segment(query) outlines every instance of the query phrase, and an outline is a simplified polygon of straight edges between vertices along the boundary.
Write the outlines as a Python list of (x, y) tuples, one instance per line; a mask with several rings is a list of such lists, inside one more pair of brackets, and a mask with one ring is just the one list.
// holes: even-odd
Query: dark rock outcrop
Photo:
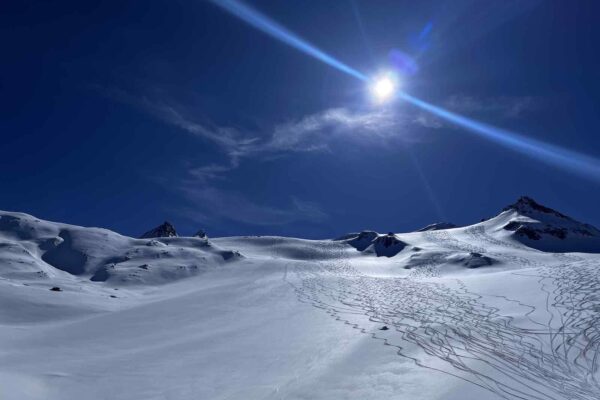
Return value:
[(198, 237), (203, 239), (207, 239), (207, 235), (205, 231), (202, 229), (200, 229), (194, 236), (194, 237)]
[(375, 253), (378, 257), (382, 256), (389, 257), (393, 257), (405, 248), (407, 244), (399, 239), (395, 234), (390, 232), (386, 235), (382, 235), (373, 240), (372, 248)]
[(356, 236), (348, 240), (347, 243), (356, 248), (357, 250), (362, 251), (369, 247), (372, 243), (378, 236), (378, 232), (366, 230), (361, 232)]
[(147, 238), (168, 237), (176, 237), (178, 236), (175, 229), (173, 225), (166, 221), (164, 223), (153, 229), (144, 233), (140, 238), (147, 239)]
[(559, 218), (567, 219), (572, 221), (571, 218), (557, 211), (550, 208), (544, 206), (538, 203), (533, 199), (527, 196), (521, 196), (515, 203), (508, 206), (503, 209), (503, 211), (514, 210), (524, 215), (529, 215), (535, 212), (549, 214), (553, 215)]

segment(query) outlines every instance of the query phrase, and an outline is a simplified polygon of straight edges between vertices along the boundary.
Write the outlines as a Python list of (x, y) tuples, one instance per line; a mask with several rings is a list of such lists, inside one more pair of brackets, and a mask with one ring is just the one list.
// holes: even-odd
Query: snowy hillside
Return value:
[(334, 240), (311, 240), (277, 237), (235, 237), (207, 239), (203, 231), (194, 237), (177, 236), (174, 226), (164, 224), (136, 239), (105, 230), (44, 221), (23, 213), (0, 211), (0, 399), (461, 399), (600, 399), (598, 347), (600, 343), (600, 230), (523, 197), (495, 217), (470, 226), (447, 229), (451, 225), (435, 224), (418, 232), (381, 234), (371, 231), (348, 234)]
[(149, 239), (136, 239), (125, 237), (105, 229), (79, 227), (43, 221), (25, 214), (18, 213), (0, 212), (0, 242), (3, 249), (0, 253), (0, 277), (10, 279), (35, 280), (62, 277), (66, 279), (84, 278), (94, 281), (116, 281), (120, 284), (153, 284), (170, 282), (176, 279), (196, 274), (201, 271), (240, 256), (238, 253), (221, 249), (202, 237), (180, 238), (173, 232), (160, 233), (164, 225), (143, 235)]

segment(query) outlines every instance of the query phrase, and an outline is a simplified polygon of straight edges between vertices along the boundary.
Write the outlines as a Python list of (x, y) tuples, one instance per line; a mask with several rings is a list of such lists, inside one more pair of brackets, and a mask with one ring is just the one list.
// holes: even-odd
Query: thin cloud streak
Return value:
[[(330, 145), (338, 141), (352, 141), (377, 144), (386, 143), (393, 140), (410, 141), (421, 140), (419, 136), (413, 134), (412, 129), (431, 130), (450, 127), (433, 115), (403, 107), (400, 103), (393, 106), (352, 110), (344, 107), (331, 108), (275, 125), (265, 133), (247, 132), (236, 128), (220, 126), (210, 123), (201, 123), (187, 115), (183, 107), (163, 101), (157, 101), (145, 96), (136, 96), (119, 89), (100, 89), (104, 95), (141, 109), (161, 121), (216, 145), (224, 152), (226, 162), (189, 167), (186, 176), (174, 185), (194, 207), (181, 210), (188, 218), (205, 221), (208, 215), (213, 220), (229, 220), (245, 224), (264, 226), (282, 225), (303, 221), (317, 223), (326, 220), (328, 216), (317, 204), (292, 197), (288, 206), (281, 208), (258, 204), (237, 193), (224, 190), (215, 186), (216, 181), (223, 179), (232, 171), (238, 168), (245, 159), (271, 159), (294, 153), (330, 151)], [(471, 113), (493, 112), (505, 118), (516, 118), (533, 106), (534, 102), (528, 98), (510, 99), (506, 98), (481, 101), (472, 96), (451, 96), (446, 103), (448, 107)]]
[(415, 118), (401, 108), (383, 107), (353, 110), (343, 107), (331, 108), (293, 120), (277, 124), (265, 133), (246, 132), (236, 128), (216, 125), (211, 123), (201, 123), (187, 115), (182, 107), (160, 100), (154, 100), (146, 96), (137, 96), (117, 88), (94, 88), (102, 94), (115, 100), (141, 109), (160, 121), (219, 146), (228, 159), (226, 163), (194, 167), (189, 170), (191, 175), (203, 183), (218, 178), (232, 170), (238, 168), (243, 159), (249, 159), (257, 157), (275, 157), (296, 152), (316, 152), (329, 150), (331, 141), (342, 139), (387, 139), (415, 141), (408, 133), (408, 128), (412, 126), (431, 128), (431, 123), (422, 119)]
[(408, 120), (398, 112), (388, 108), (363, 111), (352, 111), (346, 108), (332, 108), (321, 112), (306, 116), (300, 119), (275, 126), (270, 140), (264, 144), (263, 151), (272, 152), (279, 152), (316, 151), (326, 149), (328, 142), (340, 137), (346, 138), (351, 135), (359, 136), (399, 137), (400, 129), (405, 127)]
[(167, 124), (178, 128), (188, 133), (205, 139), (219, 146), (227, 152), (231, 152), (235, 153), (238, 148), (249, 145), (259, 139), (256, 137), (246, 137), (237, 129), (230, 127), (224, 127), (209, 123), (202, 124), (186, 117), (181, 107), (175, 105), (164, 101), (152, 99), (146, 96), (133, 94), (127, 91), (113, 87), (103, 87), (95, 85), (91, 87), (104, 96), (136, 108), (141, 110), (161, 121)]
[[(106, 88), (94, 87), (106, 96), (141, 109), (165, 123), (208, 141), (220, 147), (228, 160), (223, 163), (192, 167), (188, 170), (191, 177), (204, 184), (210, 181), (222, 178), (229, 172), (239, 167), (243, 159), (262, 158), (275, 158), (291, 153), (328, 151), (332, 142), (336, 140), (372, 140), (376, 143), (387, 140), (419, 141), (418, 137), (410, 133), (412, 128), (433, 130), (445, 128), (453, 128), (437, 117), (427, 113), (404, 108), (400, 105), (352, 110), (344, 107), (331, 108), (275, 125), (266, 133), (247, 132), (233, 127), (221, 126), (210, 123), (201, 123), (189, 117), (182, 107), (159, 100), (154, 100), (146, 96), (137, 96), (117, 88)], [(530, 96), (483, 98), (461, 94), (457, 94), (449, 97), (444, 103), (447, 108), (463, 113), (473, 114), (490, 113), (502, 118), (516, 118), (540, 106), (541, 100)]]

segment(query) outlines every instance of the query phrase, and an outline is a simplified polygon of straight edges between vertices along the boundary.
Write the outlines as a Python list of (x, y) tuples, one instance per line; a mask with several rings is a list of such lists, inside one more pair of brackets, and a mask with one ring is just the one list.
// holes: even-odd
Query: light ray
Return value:
[(250, 25), (290, 46), (307, 54), (335, 68), (356, 78), (364, 81), (368, 80), (367, 76), (339, 61), (298, 36), (267, 16), (238, 0), (209, 0), (213, 3), (239, 18)]
[[(433, 114), (451, 123), (464, 128), (469, 132), (473, 133), (531, 157), (535, 158), (546, 163), (565, 168), (600, 182), (600, 160), (596, 158), (533, 139), (479, 122), (444, 109), (421, 100), (404, 92), (399, 92), (398, 97), (417, 107)], [(345, 64), (306, 41), (273, 20), (239, 0), (209, 0), (213, 3), (252, 26), (276, 39), (357, 79), (368, 82), (373, 83), (373, 79)]]
[(554, 165), (566, 167), (572, 171), (586, 175), (600, 181), (600, 160), (586, 155), (533, 139), (470, 119), (426, 102), (405, 93), (400, 93), (399, 97), (404, 100), (449, 122), (464, 128), (468, 131), (474, 133), (524, 154)]

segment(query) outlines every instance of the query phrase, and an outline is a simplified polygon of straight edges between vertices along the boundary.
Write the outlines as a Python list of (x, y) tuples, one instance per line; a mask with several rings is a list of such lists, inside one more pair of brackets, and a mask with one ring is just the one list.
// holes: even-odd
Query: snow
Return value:
[[(310, 240), (280, 237), (230, 237), (226, 238), (172, 237), (134, 239), (100, 228), (86, 228), (45, 221), (23, 213), (0, 212), (0, 399), (387, 399), (597, 399), (600, 395), (597, 349), (599, 342), (600, 281), (598, 252), (564, 252), (578, 249), (594, 250), (597, 237), (578, 234), (582, 226), (593, 233), (592, 227), (545, 211), (511, 208), (484, 222), (459, 228), (388, 234), (367, 231), (332, 240)], [(534, 241), (504, 227), (514, 221), (568, 230), (564, 240), (546, 233)]]

